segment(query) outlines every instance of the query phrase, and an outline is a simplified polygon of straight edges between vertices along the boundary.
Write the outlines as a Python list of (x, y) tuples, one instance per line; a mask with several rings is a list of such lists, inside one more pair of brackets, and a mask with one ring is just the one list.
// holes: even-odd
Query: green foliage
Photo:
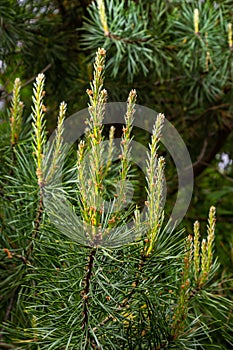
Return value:
[(83, 45), (88, 49), (100, 46), (104, 47), (112, 54), (108, 64), (109, 71), (114, 77), (118, 74), (125, 76), (131, 81), (140, 70), (146, 75), (153, 74), (153, 79), (160, 79), (161, 83), (164, 79), (181, 76), (179, 80), (184, 78), (186, 83), (184, 87), (185, 99), (193, 98), (193, 104), (202, 103), (209, 100), (219, 99), (222, 94), (223, 87), (232, 79), (232, 43), (229, 35), (230, 13), (228, 5), (224, 4), (214, 6), (211, 1), (194, 1), (187, 6), (187, 2), (183, 1), (174, 2), (156, 1), (155, 3), (143, 1), (136, 2), (130, 1), (126, 4), (120, 1), (116, 2), (108, 0), (104, 7), (104, 1), (96, 1), (89, 7), (90, 17), (86, 21), (83, 27), (85, 33), (83, 37)]
[[(53, 96), (59, 100), (63, 98), (75, 100), (79, 94), (80, 85), (83, 91), (88, 82), (86, 75), (86, 66), (82, 72), (81, 66), (84, 59), (84, 55), (78, 51), (79, 45), (79, 33), (76, 29), (82, 25), (82, 17), (85, 11), (84, 3), (89, 3), (84, 1), (80, 4), (77, 0), (58, 2), (31, 0), (18, 1), (16, 0), (3, 0), (0, 6), (1, 28), (0, 60), (2, 61), (1, 76), (0, 82), (2, 91), (2, 98), (5, 102), (13, 89), (12, 83), (16, 77), (20, 75), (24, 88), (22, 93), (27, 96), (25, 104), (29, 114), (30, 108), (30, 104), (31, 84), (39, 72), (46, 73), (48, 79), (47, 88), (48, 96)], [(52, 115), (56, 113), (57, 107), (53, 98), (50, 98), (50, 101), (48, 113)], [(79, 106), (85, 106), (86, 100), (82, 103), (80, 97)]]
[[(51, 147), (53, 159), (48, 169), (47, 157), (51, 160), (49, 151), (45, 144), (45, 132), (43, 94), (44, 75), (39, 75), (34, 85), (33, 98), (33, 132), (29, 141), (22, 138), (10, 145), (12, 126), (10, 119), (1, 124), (1, 133), (8, 129), (8, 141), (4, 148), (1, 175), (1, 211), (1, 235), (0, 266), (3, 272), (0, 279), (1, 295), (1, 337), (0, 344), (1, 348), (24, 349), (140, 349), (229, 349), (233, 344), (232, 331), (232, 301), (224, 296), (225, 290), (216, 278), (219, 265), (214, 256), (215, 208), (210, 207), (206, 238), (201, 240), (198, 221), (194, 226), (194, 236), (184, 237), (184, 231), (175, 231), (164, 221), (161, 209), (164, 161), (163, 157), (158, 158), (158, 143), (162, 134), (163, 116), (159, 115), (154, 126), (148, 156), (146, 180), (147, 186), (147, 213), (145, 222), (140, 221), (138, 208), (134, 207), (134, 229), (126, 227), (127, 219), (132, 217), (132, 210), (114, 213), (113, 209), (118, 206), (117, 199), (110, 200), (110, 210), (104, 211), (105, 198), (101, 196), (105, 178), (115, 183), (115, 179), (110, 177), (109, 168), (113, 168), (118, 179), (124, 180), (113, 190), (121, 202), (125, 199), (125, 180), (130, 179), (130, 144), (136, 92), (132, 90), (129, 95), (121, 143), (120, 165), (116, 168), (112, 161), (114, 131), (111, 127), (107, 151), (103, 147), (103, 122), (107, 91), (103, 87), (103, 78), (105, 59), (105, 49), (98, 49), (94, 69), (94, 79), (88, 92), (90, 100), (88, 126), (84, 140), (79, 143), (76, 160), (67, 158), (62, 183), (52, 182), (51, 177), (56, 171), (63, 148), (62, 142), (65, 105), (61, 103), (55, 140)], [(64, 199), (72, 197), (73, 217), (68, 217), (58, 201), (46, 211), (46, 195), (60, 199), (62, 194)], [(115, 227), (119, 238), (135, 234), (134, 242), (122, 239), (115, 248), (104, 243), (111, 241), (111, 231)], [(82, 221), (82, 227), (76, 227), (76, 237), (71, 230), (78, 211)], [(60, 219), (60, 230), (53, 225), (54, 216)], [(103, 166), (103, 155), (107, 157), (107, 167)], [(13, 100), (20, 101), (19, 91), (17, 93)], [(85, 161), (88, 154), (92, 162)], [(83, 240), (75, 239), (80, 236)]]
[[(232, 115), (232, 73), (233, 69), (232, 30), (232, 5), (231, 1), (138, 1), (114, 2), (106, 0), (103, 8), (98, 7), (98, 1), (92, 3), (89, 8), (89, 14), (84, 22), (83, 44), (85, 49), (96, 47), (100, 45), (108, 49), (110, 57), (107, 66), (108, 74), (112, 76), (112, 80), (105, 83), (111, 92), (110, 99), (123, 100), (128, 79), (138, 91), (138, 103), (152, 107), (155, 111), (162, 111), (175, 126), (184, 139), (192, 158), (195, 178), (195, 190), (190, 212), (187, 216), (187, 223), (191, 233), (193, 220), (198, 216), (204, 220), (202, 214), (208, 210), (210, 200), (209, 195), (226, 187), (232, 190), (232, 173), (219, 175), (218, 158), (223, 150), (232, 160), (232, 132), (233, 128)], [(218, 238), (218, 252), (227, 270), (232, 272), (232, 259), (229, 253), (232, 249), (232, 219), (232, 213), (230, 197), (225, 194), (224, 198), (215, 202), (218, 206), (219, 227)], [(168, 190), (168, 196), (171, 203), (175, 202), (176, 184), (174, 170), (166, 152), (165, 158), (168, 165), (169, 179), (167, 176)], [(121, 17), (118, 22), (113, 19)], [(222, 202), (224, 209), (220, 208)], [(113, 78), (117, 73), (117, 79)], [(146, 40), (141, 42), (142, 37)], [(140, 66), (145, 65), (146, 69)]]
[[(149, 71), (147, 66), (153, 62), (153, 52), (151, 42), (151, 37), (147, 30), (148, 22), (148, 11), (144, 9), (141, 3), (136, 5), (134, 2), (129, 2), (128, 8), (123, 1), (109, 1), (105, 10), (104, 1), (100, 0), (92, 3), (89, 9), (90, 19), (87, 20), (83, 27), (85, 33), (82, 40), (85, 48), (90, 49), (94, 47), (105, 47), (112, 57), (110, 58), (107, 66), (112, 73), (112, 77), (116, 77), (121, 66), (123, 76), (127, 75), (130, 82), (136, 73), (142, 70), (146, 75)], [(90, 30), (92, 34), (90, 37)]]
[[(195, 176), (195, 188), (192, 203), (183, 224), (191, 235), (193, 223), (198, 216), (202, 229), (211, 203), (217, 207), (216, 251), (222, 266), (215, 272), (221, 279), (221, 284), (216, 283), (209, 289), (214, 293), (232, 298), (232, 285), (228, 276), (232, 273), (233, 255), (232, 216), (232, 163), (220, 171), (221, 153), (225, 152), (232, 160), (232, 96), (232, 0), (187, 1), (183, 0), (169, 1), (134, 0), (128, 1), (52, 0), (1, 0), (0, 7), (1, 26), (0, 57), (0, 84), (1, 102), (15, 110), (15, 118), (11, 119), (14, 125), (10, 126), (10, 113), (0, 109), (1, 205), (1, 246), (11, 252), (12, 258), (8, 258), (7, 251), (1, 253), (1, 287), (1, 319), (8, 318), (8, 309), (13, 329), (21, 329), (21, 338), (34, 339), (29, 337), (30, 331), (24, 337), (22, 329), (31, 328), (31, 319), (22, 306), (28, 298), (30, 282), (24, 279), (31, 274), (24, 259), (31, 250), (30, 265), (41, 267), (38, 280), (41, 285), (42, 267), (52, 281), (54, 270), (50, 261), (60, 267), (62, 257), (78, 269), (85, 252), (80, 255), (80, 247), (75, 250), (74, 243), (65, 242), (58, 233), (53, 230), (44, 218), (46, 229), (40, 231), (39, 240), (36, 234), (36, 218), (40, 218), (39, 189), (35, 158), (32, 154), (31, 101), (31, 84), (39, 72), (46, 72), (46, 104), (44, 108), (49, 133), (54, 128), (57, 111), (57, 102), (64, 99), (69, 102), (69, 114), (86, 107), (88, 96), (83, 93), (92, 77), (92, 66), (93, 52), (99, 47), (106, 47), (108, 52), (106, 86), (109, 91), (108, 100), (124, 101), (131, 86), (137, 89), (137, 101), (165, 114), (182, 136), (191, 154)], [(222, 325), (223, 316), (213, 299), (205, 304), (203, 296), (201, 308), (195, 304), (194, 314), (204, 313), (205, 323), (209, 322), (209, 313), (213, 312), (220, 321), (214, 324), (219, 330), (213, 337), (215, 343), (205, 347), (211, 349), (220, 342), (227, 349), (221, 334), (229, 338)], [(166, 179), (168, 187), (168, 207), (176, 200), (176, 173), (166, 152), (161, 147), (161, 152), (166, 162)], [(73, 204), (74, 184), (77, 180), (76, 167), (76, 151), (72, 150), (72, 160), (67, 161), (68, 170), (64, 175), (65, 179), (63, 184)], [(104, 181), (106, 188), (105, 199), (112, 199), (115, 189), (112, 179), (118, 175), (119, 167), (113, 167)], [(166, 338), (166, 327), (156, 317), (165, 318), (162, 312), (149, 314), (155, 318), (153, 331), (159, 339)], [(21, 95), (25, 105), (22, 117), (18, 98), (11, 100), (15, 79), (19, 75), (22, 81)], [(140, 205), (146, 200), (145, 182), (140, 179), (137, 184)], [(146, 145), (150, 142), (150, 136), (134, 129), (132, 134)], [(47, 177), (53, 178), (60, 160), (55, 158), (53, 165), (44, 170)], [(153, 300), (148, 310), (163, 310), (162, 304)], [(14, 345), (18, 348), (40, 347), (25, 341), (24, 345)], [(128, 340), (128, 348), (133, 348), (141, 340)], [(20, 337), (12, 334), (6, 337), (8, 344)], [(60, 127), (64, 116), (64, 105), (60, 110)], [(54, 301), (51, 296), (49, 309), (51, 314)], [(59, 137), (55, 148), (59, 154), (60, 146)], [(32, 289), (31, 294), (34, 305), (36, 294)], [(36, 251), (41, 258), (34, 264)], [(68, 344), (66, 334), (62, 333), (64, 343)], [(58, 300), (65, 300), (65, 294), (60, 298), (57, 293)], [(68, 280), (64, 271), (61, 279)], [(137, 337), (132, 329), (128, 334)], [(48, 325), (44, 316), (45, 332)], [(66, 288), (59, 282), (57, 288)], [(176, 343), (175, 349), (183, 346)], [(29, 280), (35, 285), (33, 278)], [(78, 256), (78, 261), (72, 258)]]
[[(202, 207), (206, 212), (211, 201), (218, 209), (217, 213), (218, 215), (218, 224), (216, 238), (216, 250), (223, 267), (219, 272), (225, 279), (227, 274), (232, 273), (233, 257), (233, 252), (232, 215), (231, 195), (232, 191), (232, 164), (228, 163), (224, 164), (222, 160), (222, 156), (219, 156), (208, 169), (207, 168), (196, 183), (193, 198), (192, 205), (188, 213), (187, 217), (191, 223), (195, 215), (196, 211)], [(205, 216), (200, 213), (199, 218), (200, 222), (205, 221)], [(232, 288), (229, 292), (229, 295), (232, 295)], [(229, 154), (231, 159), (232, 154), (230, 150)], [(190, 224), (189, 233), (192, 229)], [(232, 143), (231, 138), (228, 143)], [(226, 152), (225, 156), (227, 156)]]

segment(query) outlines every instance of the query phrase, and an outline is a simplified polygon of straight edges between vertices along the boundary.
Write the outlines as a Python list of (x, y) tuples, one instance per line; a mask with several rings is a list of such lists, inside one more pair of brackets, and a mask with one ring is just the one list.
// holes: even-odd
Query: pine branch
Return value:
[[(106, 51), (102, 48), (97, 50), (94, 66), (94, 75), (93, 80), (91, 83), (91, 89), (87, 89), (87, 93), (90, 101), (88, 110), (91, 117), (86, 121), (88, 128), (86, 136), (87, 140), (87, 145), (82, 141), (79, 145), (77, 154), (78, 158), (77, 164), (78, 172), (77, 172), (82, 215), (87, 238), (92, 246), (97, 246), (101, 244), (103, 238), (102, 233), (102, 225), (103, 227), (102, 217), (104, 202), (102, 195), (104, 178), (104, 147), (103, 143), (104, 139), (103, 134), (103, 121), (107, 96), (107, 91), (103, 87)], [(85, 158), (85, 147), (89, 151), (88, 162)]]
[(42, 73), (37, 76), (36, 81), (34, 84), (33, 94), (32, 101), (33, 99), (33, 104), (32, 108), (33, 112), (33, 124), (34, 134), (33, 139), (34, 143), (33, 144), (34, 150), (33, 154), (36, 165), (36, 175), (38, 180), (39, 192), (39, 199), (38, 206), (34, 223), (34, 227), (31, 238), (31, 241), (27, 249), (26, 259), (29, 260), (33, 250), (34, 241), (37, 237), (39, 232), (42, 219), (43, 211), (43, 191), (45, 183), (43, 164), (44, 154), (43, 154), (46, 141), (45, 130), (45, 126), (44, 113), (46, 109), (43, 102), (43, 98), (45, 93), (44, 89), (45, 77), (43, 73)]
[[(111, 177), (114, 140), (114, 128), (110, 129), (109, 148), (101, 148), (104, 110), (106, 99), (106, 91), (102, 89), (104, 68), (105, 50), (99, 49), (95, 65), (94, 80), (88, 93), (90, 100), (90, 118), (87, 122), (89, 127), (85, 142), (80, 142), (78, 149), (78, 191), (75, 186), (67, 190), (67, 195), (77, 193), (79, 203), (72, 201), (74, 216), (65, 218), (59, 232), (50, 227), (50, 222), (42, 231), (43, 209), (43, 197), (49, 176), (55, 176), (62, 145), (63, 123), (65, 111), (65, 104), (61, 104), (56, 139), (54, 143), (54, 158), (51, 163), (44, 158), (44, 146), (46, 142), (46, 133), (43, 121), (44, 113), (42, 79), (34, 88), (34, 158), (36, 165), (36, 180), (33, 160), (27, 162), (27, 156), (17, 159), (26, 174), (25, 179), (12, 179), (13, 187), (9, 189), (16, 207), (16, 217), (12, 221), (12, 238), (18, 243), (17, 250), (5, 248), (2, 253), (3, 257), (1, 263), (4, 269), (3, 292), (6, 308), (2, 318), (7, 324), (7, 332), (3, 330), (5, 342), (0, 342), (2, 348), (16, 348), (6, 343), (11, 337), (15, 343), (21, 343), (24, 348), (38, 345), (47, 348), (67, 349), (81, 346), (86, 350), (105, 347), (114, 350), (122, 348), (128, 349), (141, 348), (161, 349), (168, 348), (193, 349), (199, 346), (211, 346), (211, 331), (222, 326), (223, 320), (229, 322), (226, 327), (231, 328), (229, 308), (230, 302), (219, 292), (212, 301), (217, 282), (212, 278), (218, 266), (213, 259), (215, 220), (215, 209), (211, 206), (206, 238), (200, 245), (199, 223), (194, 224), (194, 238), (188, 236), (184, 249), (180, 238), (182, 233), (170, 231), (169, 224), (162, 231), (163, 215), (163, 183), (164, 159), (159, 157), (157, 153), (163, 119), (160, 115), (154, 128), (147, 165), (147, 213), (145, 225), (141, 225), (139, 209), (135, 209), (135, 227), (146, 233), (141, 240), (125, 245), (122, 249), (113, 251), (95, 247), (106, 241), (104, 235), (111, 224), (113, 211), (104, 212), (104, 201), (101, 197), (105, 188), (106, 174)], [(134, 89), (130, 95), (121, 145), (121, 161), (116, 178), (125, 181), (129, 179), (131, 133), (135, 99), (136, 95)], [(25, 266), (32, 255), (35, 241), (41, 230), (43, 234), (37, 247), (38, 253), (33, 262), (33, 270), (27, 269), (27, 278), (25, 278)], [(73, 178), (66, 179), (66, 173), (62, 180), (66, 188), (75, 182), (76, 170), (72, 160), (66, 167)], [(31, 233), (31, 241), (27, 247), (25, 256), (16, 253), (23, 250), (25, 239)], [(77, 232), (77, 228), (83, 229), (84, 242), (76, 241), (74, 236)], [(123, 183), (119, 193), (121, 203), (125, 200), (125, 188)], [(76, 212), (80, 213), (84, 224), (76, 225), (75, 217)], [(122, 221), (123, 226), (132, 213), (125, 211)], [(22, 262), (16, 273), (13, 264), (19, 258)], [(57, 218), (63, 220), (62, 204), (57, 212)], [(229, 329), (224, 329), (224, 336), (231, 341)], [(46, 177), (44, 165), (52, 164)], [(17, 185), (25, 183), (29, 187), (18, 190)], [(69, 241), (60, 238), (60, 234), (69, 236)], [(25, 205), (24, 212), (20, 213), (21, 203)], [(89, 241), (85, 235), (91, 227)], [(8, 265), (14, 271), (8, 276)], [(101, 249), (101, 260), (97, 254), (97, 249)], [(10, 289), (15, 291), (15, 295), (7, 294)], [(21, 177), (21, 167), (16, 175)], [(34, 207), (35, 199), (37, 203), (36, 214)], [(11, 317), (15, 325), (11, 329)], [(35, 198), (35, 193), (39, 193), (39, 198)], [(27, 287), (22, 291), (22, 283)], [(28, 197), (23, 201), (25, 192)], [(27, 217), (28, 211), (33, 216)], [(31, 221), (35, 222), (32, 230)], [(7, 259), (12, 259), (7, 266)], [(32, 178), (27, 177), (29, 171)], [(4, 244), (8, 241), (3, 237)], [(85, 248), (88, 243), (91, 247)], [(8, 216), (12, 218), (11, 211)]]
[(147, 196), (146, 205), (148, 210), (147, 213), (147, 218), (149, 227), (149, 231), (147, 234), (147, 241), (145, 245), (145, 250), (147, 255), (150, 255), (156, 243), (161, 227), (163, 220), (162, 204), (163, 196), (164, 170), (165, 161), (163, 157), (158, 157), (157, 150), (158, 152), (159, 143), (164, 122), (164, 118), (165, 118), (163, 114), (159, 114), (154, 125), (153, 130), (151, 141), (150, 146), (149, 144), (150, 151), (147, 162), (147, 172), (146, 176), (147, 186)]
[(21, 82), (19, 78), (16, 78), (15, 81), (14, 85), (13, 94), (11, 105), (10, 128), (11, 126), (11, 143), (12, 149), (13, 149), (19, 139), (19, 135), (21, 130), (22, 122), (23, 103), (20, 100), (20, 98)]
[[(138, 277), (132, 284), (132, 289), (124, 299), (118, 306), (116, 310), (117, 311), (119, 311), (128, 306), (129, 301), (131, 300), (134, 294), (137, 290), (137, 288), (140, 282), (140, 274), (144, 273), (143, 272), (143, 269), (148, 258), (148, 255), (145, 254), (146, 250), (145, 248), (142, 252), (140, 261), (138, 265)], [(109, 315), (103, 320), (95, 327), (93, 329), (94, 332), (99, 328), (104, 326), (106, 324), (111, 320), (115, 318), (114, 317), (113, 315)], [(149, 242), (148, 241), (146, 238), (145, 243)]]

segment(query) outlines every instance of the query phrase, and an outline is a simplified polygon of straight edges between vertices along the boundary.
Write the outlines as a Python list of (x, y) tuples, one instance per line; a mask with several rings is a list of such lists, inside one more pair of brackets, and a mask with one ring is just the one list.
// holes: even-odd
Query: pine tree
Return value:
[[(131, 180), (130, 147), (136, 98), (136, 91), (132, 89), (128, 96), (125, 123), (122, 131), (119, 161), (116, 165), (113, 161), (114, 143), (114, 127), (110, 128), (107, 150), (104, 145), (104, 118), (107, 93), (103, 86), (106, 50), (98, 48), (94, 66), (94, 78), (87, 92), (89, 99), (89, 115), (85, 137), (69, 151), (67, 159), (62, 159), (64, 152), (63, 136), (66, 107), (64, 102), (60, 105), (55, 138), (48, 148), (45, 120), (45, 74), (39, 74), (35, 80), (32, 99), (33, 103), (31, 116), (32, 130), (22, 130), (23, 106), (20, 95), (20, 80), (16, 78), (10, 112), (1, 126), (3, 136), (1, 148), (2, 163), (1, 174), (1, 238), (0, 265), (2, 270), (0, 283), (1, 291), (1, 334), (0, 347), (4, 349), (147, 349), (228, 349), (233, 344), (232, 333), (232, 302), (224, 296), (225, 292), (215, 275), (219, 266), (214, 254), (215, 226), (215, 207), (210, 207), (206, 235), (203, 239), (198, 221), (194, 223), (193, 235), (184, 236), (184, 231), (175, 231), (165, 220), (162, 208), (163, 190), (164, 157), (159, 156), (159, 142), (163, 131), (164, 115), (159, 113), (153, 128), (147, 162), (146, 186), (147, 193), (145, 222), (140, 220), (140, 208), (134, 206), (121, 211), (118, 207), (118, 200), (124, 203), (126, 191), (126, 180)], [(133, 241), (121, 241), (111, 247), (112, 231), (120, 237), (135, 236)], [(61, 198), (68, 198), (71, 202), (71, 217), (63, 210)], [(103, 196), (104, 187), (110, 180), (112, 184), (111, 192)], [(65, 161), (62, 177), (56, 177), (61, 161)], [(82, 227), (75, 227), (75, 218), (77, 214), (82, 218)], [(127, 226), (127, 220), (133, 217), (134, 223), (133, 228)], [(107, 210), (103, 210), (106, 200), (111, 203)], [(53, 218), (59, 220), (59, 230), (54, 223)], [(77, 235), (71, 232), (74, 225)], [(60, 181), (52, 181), (54, 177)]]

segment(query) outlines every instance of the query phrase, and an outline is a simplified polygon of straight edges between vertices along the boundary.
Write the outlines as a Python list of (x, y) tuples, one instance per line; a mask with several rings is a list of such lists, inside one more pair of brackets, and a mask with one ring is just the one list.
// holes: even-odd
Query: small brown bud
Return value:
[(100, 48), (99, 50), (99, 54), (103, 56), (107, 55), (106, 54), (106, 50), (104, 48)]
[(10, 251), (8, 250), (10, 249), (5, 248), (2, 250), (6, 253), (8, 258), (11, 259), (12, 257), (12, 255)]
[(93, 91), (91, 89), (87, 89), (86, 91), (89, 96), (92, 96), (93, 95)]
[(116, 219), (114, 216), (113, 218), (112, 218), (109, 220), (108, 221), (109, 224), (114, 223), (115, 223)]

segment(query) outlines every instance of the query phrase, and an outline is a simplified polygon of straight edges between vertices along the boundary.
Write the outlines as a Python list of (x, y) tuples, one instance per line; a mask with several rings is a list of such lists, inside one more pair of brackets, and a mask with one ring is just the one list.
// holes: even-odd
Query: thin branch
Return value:
[(232, 178), (228, 176), (224, 173), (220, 171), (220, 170), (215, 168), (222, 177), (224, 178), (228, 181), (229, 181), (233, 183), (233, 178)]
[[(13, 290), (13, 294), (10, 299), (9, 303), (7, 307), (5, 316), (4, 317), (3, 323), (7, 322), (10, 317), (12, 309), (13, 309), (15, 298), (17, 291), (19, 287), (17, 287)], [(4, 325), (0, 331), (0, 341), (2, 340), (4, 332)]]
[(134, 44), (138, 43), (147, 42), (152, 39), (150, 38), (146, 38), (132, 39), (124, 38), (109, 32), (105, 33), (105, 36), (111, 39), (123, 42), (127, 44)]
[[(15, 349), (17, 348), (15, 346), (4, 342), (0, 342), (0, 348), (3, 349)], [(19, 348), (16, 349), (20, 350)]]
[(228, 176), (223, 172), (221, 172), (219, 168), (215, 166), (210, 163), (207, 163), (203, 162), (204, 165), (206, 165), (206, 167), (214, 169), (215, 171), (225, 179), (228, 181), (231, 181), (229, 182), (233, 183), (233, 178), (232, 178)]
[(5, 91), (6, 91), (8, 84), (12, 82), (13, 78), (13, 77), (18, 69), (18, 68), (22, 63), (23, 62), (18, 62), (11, 73), (4, 85), (3, 89), (2, 87), (2, 92)]
[(40, 190), (40, 195), (38, 207), (36, 217), (34, 223), (34, 229), (32, 234), (31, 241), (28, 247), (25, 260), (28, 261), (32, 253), (33, 249), (34, 240), (37, 238), (39, 232), (42, 219), (43, 211), (43, 193), (41, 188)]
[(14, 253), (16, 252), (12, 252), (7, 248), (3, 248), (4, 253), (6, 253), (7, 258), (10, 259), (14, 257), (15, 257), (19, 259), (23, 261), (22, 262), (26, 265), (27, 264), (27, 260), (25, 256), (18, 254)]
[[(194, 175), (195, 177), (201, 174), (208, 166), (225, 143), (227, 138), (231, 133), (233, 130), (233, 122), (232, 125), (227, 128), (218, 130), (218, 131), (213, 140), (213, 137), (208, 137), (210, 138), (205, 140), (201, 151), (197, 161), (193, 163), (193, 167)], [(212, 145), (212, 146), (207, 152), (207, 147), (208, 145)]]
[[(22, 84), (21, 88), (22, 88), (28, 85), (32, 82), (34, 81), (38, 74), (36, 74), (36, 75), (27, 80), (26, 82)], [(44, 73), (51, 68), (52, 64), (50, 62), (46, 67), (42, 69), (40, 73)], [(0, 97), (0, 100), (4, 100), (11, 95), (12, 95), (13, 91), (12, 91), (8, 93), (7, 93)]]
[(208, 144), (208, 140), (206, 138), (203, 143), (203, 145), (199, 155), (197, 158), (197, 161), (193, 163), (193, 167), (194, 167), (200, 162), (201, 162), (205, 155)]
[[(153, 82), (153, 85), (157, 86), (166, 84), (175, 82), (186, 78), (186, 76), (182, 75), (183, 76), (178, 76), (173, 78), (164, 80), (160, 80)], [(147, 83), (148, 85), (148, 82)]]
[(87, 269), (87, 273), (84, 282), (84, 289), (82, 293), (83, 301), (83, 321), (82, 328), (84, 332), (86, 328), (87, 330), (87, 334), (89, 339), (93, 338), (90, 333), (89, 326), (89, 297), (90, 287), (92, 272), (94, 266), (94, 262), (96, 251), (97, 251), (96, 248), (92, 250), (88, 258), (88, 263), (86, 269)]

